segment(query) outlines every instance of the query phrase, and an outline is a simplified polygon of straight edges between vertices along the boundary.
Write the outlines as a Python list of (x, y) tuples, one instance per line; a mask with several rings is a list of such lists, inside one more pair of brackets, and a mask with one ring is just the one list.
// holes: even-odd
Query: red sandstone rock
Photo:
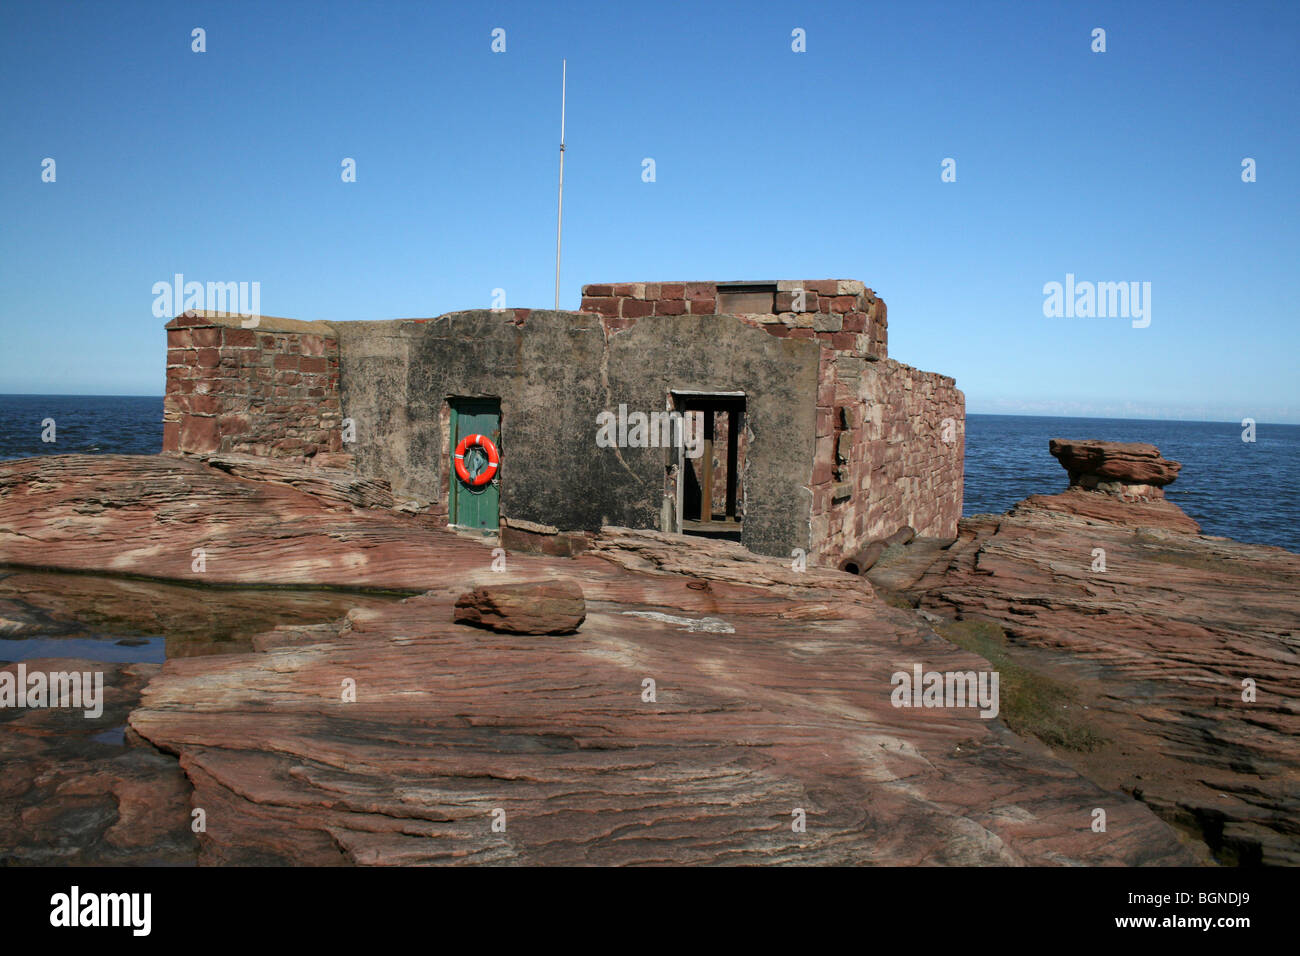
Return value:
[(1012, 515), (1022, 508), (1038, 508), (1130, 528), (1156, 528), (1193, 534), (1200, 533), (1200, 525), (1180, 508), (1162, 497), (1158, 499), (1127, 502), (1115, 496), (1085, 490), (1076, 486), (1056, 495), (1033, 495), (1012, 509)]
[[(26, 672), (87, 671), (103, 673), (104, 708), (99, 718), (85, 719), (83, 712), (66, 708), (0, 709), (0, 865), (194, 865), (199, 844), (190, 829), (190, 786), (176, 761), (126, 733), (125, 745), (102, 741), (101, 736), (123, 726), (145, 683), (159, 671), (159, 664), (126, 664), (61, 658), (25, 660)], [(0, 670), (14, 674), (17, 666), (5, 663)]]
[[(1057, 755), (1104, 786), (1135, 794), (1167, 819), (1206, 841), (1225, 862), (1300, 864), (1300, 802), (1295, 785), (1300, 776), (1300, 686), (1295, 637), (1300, 631), (1300, 556), (1280, 549), (1197, 535), (1195, 523), (1168, 501), (1132, 503), (1075, 488), (1055, 496), (1033, 496), (1004, 515), (963, 519), (957, 541), (947, 548), (913, 546), (872, 570), (872, 582), (901, 592), (925, 611), (965, 621), (994, 621), (1006, 631), (1009, 656), (1025, 667), (1071, 686), (1107, 743), (1091, 754), (1057, 750)], [(1243, 701), (1244, 679), (1257, 686), (1256, 702)]]
[[(615, 530), (575, 560), (512, 555), (498, 577), (486, 547), (417, 519), (310, 496), (285, 484), (236, 477), (198, 462), (112, 456), (30, 460), (0, 465), (0, 560), (195, 579), (189, 567), (195, 542), (209, 543), (211, 579), (424, 586), (428, 592), (395, 605), (352, 612), (333, 626), (276, 629), (255, 641), (263, 652), (168, 660), (129, 719), (133, 730), (178, 759), (208, 820), (199, 855), (201, 863), (417, 863), (1170, 864), (1192, 860), (1166, 825), (1133, 799), (1101, 788), (973, 709), (932, 711), (894, 708), (891, 675), (918, 662), (938, 671), (986, 669), (987, 662), (940, 639), (915, 614), (877, 602), (862, 578), (750, 555), (735, 543)], [(559, 576), (578, 579), (591, 606), (580, 633), (547, 643), (454, 624), (453, 605), (465, 587)], [(1108, 832), (1102, 838), (1089, 829), (1094, 807), (1107, 808)], [(794, 810), (807, 813), (807, 832), (790, 828)], [(506, 812), (506, 831), (493, 830), (494, 809)], [(656, 681), (657, 696), (645, 697), (646, 678)], [(339, 692), (350, 678), (355, 701)]]
[(1086, 477), (1093, 476), (1095, 480), (1161, 487), (1174, 481), (1181, 467), (1181, 463), (1163, 458), (1155, 446), (1143, 443), (1122, 443), (1093, 440), (1074, 441), (1052, 438), (1049, 443), (1050, 453), (1057, 458), (1069, 474), (1071, 485), (1087, 484)]
[(572, 579), (480, 586), (460, 596), (455, 603), (454, 621), (506, 633), (542, 635), (557, 635), (575, 633), (586, 617), (586, 608), (581, 587)]

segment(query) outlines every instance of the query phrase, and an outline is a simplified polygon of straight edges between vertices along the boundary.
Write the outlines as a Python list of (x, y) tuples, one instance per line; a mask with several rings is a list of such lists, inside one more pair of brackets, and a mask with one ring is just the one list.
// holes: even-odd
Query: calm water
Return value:
[[(1166, 490), (1168, 497), (1196, 519), (1207, 533), (1300, 550), (1300, 426), (1260, 424), (1254, 444), (1242, 442), (1240, 424), (1014, 416), (970, 415), (967, 422), (965, 513), (1001, 512), (1028, 495), (1062, 490), (1068, 485), (1065, 471), (1047, 451), (1051, 437), (1149, 442), (1183, 465), (1179, 479)], [(162, 397), (0, 396), (0, 459), (64, 453), (157, 453), (161, 447)], [(57, 441), (42, 443), (42, 419), (55, 419)]]
[(1243, 443), (1241, 424), (987, 415), (970, 415), (967, 422), (964, 514), (999, 513), (1030, 494), (1059, 492), (1069, 485), (1066, 472), (1047, 450), (1050, 438), (1093, 439), (1154, 444), (1164, 456), (1183, 463), (1178, 479), (1165, 489), (1167, 497), (1200, 523), (1205, 533), (1300, 550), (1300, 426), (1257, 424), (1255, 443)]
[[(163, 399), (159, 397), (52, 396), (0, 395), (0, 460), (44, 455), (104, 453), (131, 454), (156, 454), (161, 451)], [(54, 442), (42, 442), (45, 419), (54, 419)]]

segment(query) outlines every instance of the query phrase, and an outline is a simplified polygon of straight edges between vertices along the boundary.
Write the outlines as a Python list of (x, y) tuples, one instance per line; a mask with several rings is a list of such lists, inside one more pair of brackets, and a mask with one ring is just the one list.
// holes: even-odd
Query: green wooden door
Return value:
[[(449, 512), (451, 524), (494, 532), (499, 530), (499, 483), (505, 464), (505, 452), (501, 444), (499, 399), (453, 399), (451, 403), (451, 440), (448, 463), (450, 471), (450, 499)], [(455, 449), (463, 437), (474, 434), (486, 435), (496, 446), (502, 461), (493, 481), (473, 488), (460, 480), (455, 469)], [(487, 467), (487, 457), (481, 448), (475, 446), (465, 453), (464, 466), (472, 478), (478, 475)]]

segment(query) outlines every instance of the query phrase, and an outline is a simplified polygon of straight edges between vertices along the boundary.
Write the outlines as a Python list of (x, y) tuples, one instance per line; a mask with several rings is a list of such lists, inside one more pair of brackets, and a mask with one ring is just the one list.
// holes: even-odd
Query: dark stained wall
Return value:
[(582, 312), (464, 311), (425, 321), (337, 323), (343, 415), (354, 423), (357, 442), (347, 445), (362, 472), (390, 479), (397, 494), (446, 507), (447, 451), (440, 423), (448, 396), (499, 397), (502, 411), (501, 516), (571, 531), (617, 525), (638, 528), (661, 528), (666, 462), (675, 458), (659, 448), (598, 448), (598, 414), (626, 403), (629, 411), (663, 411), (670, 391), (746, 392), (749, 441), (745, 475), (744, 544), (757, 553), (785, 556), (795, 547), (809, 549), (810, 480), (815, 451), (819, 345), (811, 341), (777, 338), (727, 315), (648, 316), (622, 329), (606, 329), (600, 317)]

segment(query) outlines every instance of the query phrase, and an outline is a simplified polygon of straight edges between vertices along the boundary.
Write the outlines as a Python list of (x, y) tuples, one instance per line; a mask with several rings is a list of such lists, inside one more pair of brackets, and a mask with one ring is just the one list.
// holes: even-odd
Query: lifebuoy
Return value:
[[(498, 469), (500, 461), (497, 449), (491, 440), (484, 435), (473, 434), (464, 437), (456, 447), (454, 455), (456, 475), (465, 483), (473, 488), (484, 485), (491, 481)], [(464, 454), (471, 447), (476, 445), (482, 448), (488, 459), (487, 467), (476, 477), (471, 477), (464, 465)]]

